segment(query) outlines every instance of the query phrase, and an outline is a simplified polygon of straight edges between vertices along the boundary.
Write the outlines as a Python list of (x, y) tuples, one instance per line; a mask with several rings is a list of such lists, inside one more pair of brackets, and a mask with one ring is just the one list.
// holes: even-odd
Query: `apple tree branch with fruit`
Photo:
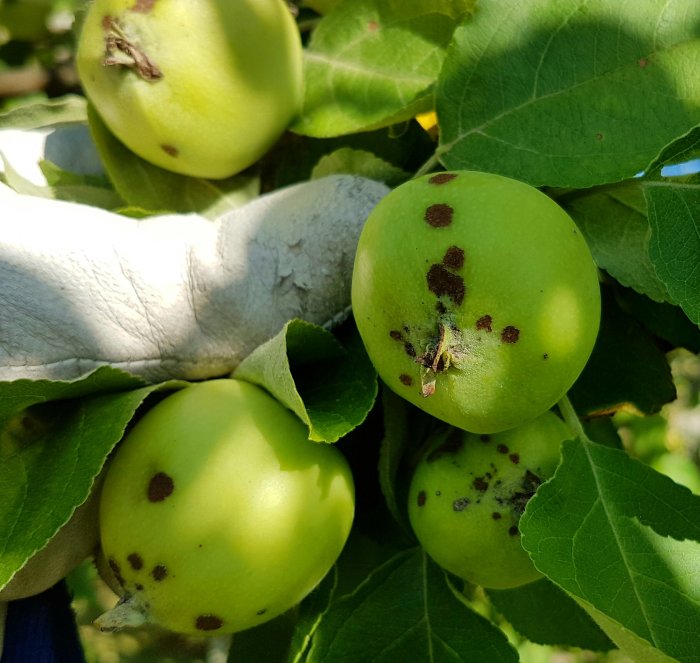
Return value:
[[(32, 43), (38, 54), (67, 47), (75, 87), (0, 100), (0, 605), (2, 663), (38, 659), (38, 646), (61, 648), (60, 642), (36, 637), (40, 602), (58, 590), (76, 640), (69, 660), (101, 661), (98, 642), (120, 652), (120, 633), (132, 634), (149, 660), (264, 660), (269, 663), (535, 661), (559, 654), (571, 661), (697, 663), (700, 645), (700, 433), (671, 429), (678, 412), (696, 418), (700, 343), (700, 133), (700, 5), (693, 0), (550, 1), (444, 0), (101, 0), (43, 3), (43, 25), (29, 27), (15, 3), (4, 0), (0, 62)], [(57, 607), (40, 612), (49, 633)], [(76, 20), (61, 29), (62, 11)]]

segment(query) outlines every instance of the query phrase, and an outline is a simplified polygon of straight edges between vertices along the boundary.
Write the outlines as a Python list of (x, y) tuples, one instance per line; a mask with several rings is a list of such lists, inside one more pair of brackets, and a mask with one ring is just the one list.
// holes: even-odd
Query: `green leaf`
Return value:
[(629, 289), (620, 289), (615, 290), (615, 296), (622, 309), (632, 315), (649, 332), (669, 345), (669, 349), (681, 347), (686, 349), (695, 354), (700, 353), (700, 328), (691, 322), (680, 307), (665, 303), (658, 303)]
[(686, 181), (647, 182), (643, 187), (649, 210), (649, 220), (652, 231), (650, 243), (650, 256), (659, 277), (665, 284), (672, 303), (680, 305), (690, 320), (700, 325), (700, 271), (698, 267), (698, 257), (700, 253), (700, 177), (695, 176)]
[[(686, 134), (665, 147), (649, 166), (645, 170), (646, 173), (654, 176), (661, 176), (664, 166), (673, 165), (690, 161), (700, 155), (700, 127), (695, 127)], [(674, 178), (677, 182), (679, 178)]]
[(228, 658), (229, 663), (276, 663), (289, 660), (290, 644), (297, 620), (297, 611), (293, 609), (273, 619), (256, 627), (234, 634)]
[(272, 172), (272, 177), (267, 178), (265, 171), (262, 177), (272, 180), (276, 189), (289, 184), (309, 179), (313, 169), (323, 157), (343, 148), (348, 148), (370, 153), (402, 171), (415, 172), (434, 152), (434, 142), (416, 120), (411, 121), (372, 131), (330, 138), (314, 138), (291, 133), (286, 135), (275, 150), (271, 151), (263, 160), (263, 167)]
[(467, 18), (474, 13), (477, 2), (476, 0), (389, 0), (389, 5), (394, 12), (401, 13), (407, 18), (413, 18), (423, 16), (427, 14), (436, 13), (445, 14), (458, 23)]
[(383, 417), (385, 433), (381, 443), (378, 469), (381, 489), (389, 511), (397, 522), (404, 527), (404, 531), (413, 534), (407, 517), (406, 504), (411, 474), (418, 460), (418, 450), (427, 438), (430, 430), (436, 423), (435, 419), (426, 414), (386, 388), (382, 392)]
[(700, 16), (700, 4), (693, 0), (578, 0), (574, 2), (530, 0), (507, 4), (492, 0), (480, 3), (474, 19), (457, 28), (436, 88), (436, 106), (441, 130), (438, 156), (447, 169), (465, 168), (495, 172), (540, 186), (583, 187), (627, 179), (644, 169), (667, 144), (700, 122), (700, 78), (697, 73), (700, 45), (696, 32)]
[[(621, 451), (587, 441), (573, 440), (564, 443), (561, 463), (554, 477), (540, 487), (521, 518), (522, 542), (538, 569), (585, 606), (590, 605), (609, 621), (665, 655), (682, 663), (697, 663), (700, 659), (697, 639), (700, 614), (700, 497)], [(614, 629), (607, 628), (598, 620), (619, 647), (625, 644), (615, 637)]]
[(74, 95), (66, 95), (61, 97), (45, 101), (36, 102), (18, 107), (0, 114), (0, 129), (32, 129), (64, 123), (77, 122), (85, 122), (87, 118), (86, 102), (84, 96)]
[(578, 647), (595, 651), (607, 651), (615, 647), (587, 613), (567, 594), (547, 579), (542, 579), (518, 588), (505, 590), (487, 590), (488, 597), (504, 618), (523, 636), (534, 643), (562, 647)]
[(355, 591), (334, 603), (317, 630), (307, 659), (309, 663), (339, 663), (361, 661), (377, 663), (414, 663), (471, 662), (488, 663), (518, 661), (517, 654), (500, 630), (488, 621), (468, 608), (447, 581), (444, 573), (417, 547), (396, 555), (373, 572)]
[(391, 4), (376, 0), (343, 1), (319, 22), (305, 51), (305, 98), (300, 120), (291, 128), (296, 132), (318, 137), (336, 136), (389, 125), (408, 119), (433, 107), (433, 88), (455, 25), (454, 21), (442, 13), (430, 13), (418, 16), (405, 16), (402, 3)]
[(123, 204), (123, 200), (111, 187), (107, 179), (100, 176), (72, 173), (48, 161), (44, 160), (39, 163), (42, 172), (45, 176), (53, 198), (63, 200), (85, 204), (109, 210), (117, 208)]
[[(585, 195), (578, 195), (565, 205), (584, 235), (597, 265), (623, 285), (632, 288), (658, 302), (666, 301), (669, 297), (665, 286), (659, 279), (649, 256), (649, 242), (651, 231), (646, 215), (637, 211), (646, 207), (642, 191), (637, 185), (632, 184), (627, 198), (604, 192), (595, 192)], [(630, 195), (637, 199), (633, 202), (628, 199)]]
[(338, 331), (338, 339), (321, 327), (299, 320), (292, 320), (274, 337), (254, 350), (235, 370), (234, 377), (262, 386), (299, 417), (309, 428), (309, 439), (320, 442), (335, 442), (362, 422), (371, 409), (377, 394), (376, 374), (365, 352), (356, 330), (349, 325)]
[(604, 288), (601, 326), (593, 352), (586, 366), (571, 390), (569, 396), (580, 414), (599, 414), (612, 412), (625, 407), (647, 414), (658, 412), (663, 405), (674, 400), (676, 393), (667, 359), (654, 340), (632, 317), (621, 310), (608, 290)]
[(410, 174), (398, 168), (369, 152), (345, 147), (323, 156), (312, 170), (311, 179), (316, 179), (335, 174), (351, 174), (358, 175), (386, 183), (389, 187), (395, 187), (409, 178)]
[(150, 393), (165, 386), (143, 386), (144, 382), (110, 367), (102, 367), (79, 381), (63, 382), (19, 380), (0, 384), (0, 588), (68, 521), (73, 512), (87, 497), (110, 452), (121, 438), (128, 423), (139, 406)]
[(227, 211), (241, 206), (259, 194), (259, 182), (257, 177), (241, 174), (222, 180), (210, 180), (185, 176), (158, 167), (140, 158), (120, 142), (108, 129), (90, 105), (88, 111), (90, 130), (106, 171), (117, 192), (129, 206), (159, 212), (196, 212), (213, 219)]
[[(296, 627), (291, 640), (287, 662), (292, 663), (298, 663), (306, 660), (306, 656), (314, 634), (323, 617), (328, 610), (337, 588), (338, 578), (337, 566), (334, 566), (314, 591), (303, 600), (299, 607)], [(247, 663), (247, 659), (241, 659), (241, 663)], [(271, 659), (267, 658), (263, 663), (267, 663)]]

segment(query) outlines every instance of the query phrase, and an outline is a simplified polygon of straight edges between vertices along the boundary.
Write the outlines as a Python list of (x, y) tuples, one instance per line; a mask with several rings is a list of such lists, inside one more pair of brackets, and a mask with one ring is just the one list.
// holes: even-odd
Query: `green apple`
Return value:
[(535, 419), (510, 430), (490, 435), (469, 433), (453, 427), (434, 440), (414, 471), (409, 490), (408, 507), (410, 522), (416, 536), (427, 553), (436, 563), (457, 576), (474, 584), (497, 589), (513, 588), (535, 580), (540, 576), (521, 544), (518, 523), (528, 501), (542, 482), (553, 475), (559, 461), (561, 443), (572, 436), (568, 428), (555, 414), (548, 412)]
[(223, 178), (237, 173), (255, 162), (268, 151), (300, 110), (302, 93), (302, 50), (299, 32), (285, 0), (251, 0), (231, 2), (227, 0), (95, 0), (88, 6), (77, 49), (77, 68), (85, 93), (113, 134), (139, 156), (159, 166), (182, 174), (206, 178)]
[(597, 336), (600, 314), (600, 293), (596, 267), (583, 237), (570, 217), (549, 197), (525, 183), (489, 173), (464, 171), (440, 173), (421, 177), (397, 187), (374, 208), (363, 229), (355, 258), (352, 286), (352, 306), (359, 333), (381, 378), (392, 390), (435, 417), (472, 432), (493, 433), (513, 427), (545, 412), (567, 392), (586, 364)]
[(148, 621), (180, 633), (218, 634), (236, 632), (261, 624), (287, 611), (311, 592), (333, 566), (348, 537), (354, 514), (354, 489), (351, 473), (343, 455), (332, 446), (310, 442), (303, 422), (261, 388), (232, 378), (197, 383), (166, 397), (143, 416), (120, 445), (107, 472), (100, 505), (100, 532), (102, 552), (121, 589), (122, 602), (97, 621), (100, 628), (111, 629)]

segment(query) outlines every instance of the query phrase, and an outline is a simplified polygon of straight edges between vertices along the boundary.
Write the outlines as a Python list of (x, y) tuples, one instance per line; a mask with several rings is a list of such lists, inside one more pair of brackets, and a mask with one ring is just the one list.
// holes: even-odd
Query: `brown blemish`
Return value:
[(597, 139), (595, 140), (601, 141), (604, 139), (604, 135), (601, 133), (596, 133), (595, 138)]
[(476, 330), (484, 330), (488, 332), (492, 332), (492, 316), (488, 315), (484, 315), (476, 321)]
[(489, 485), (487, 481), (482, 477), (476, 477), (473, 482), (473, 487), (480, 492), (484, 492), (488, 489)]
[(648, 58), (640, 58), (638, 61), (638, 66), (641, 68), (645, 68), (649, 63), (649, 62)]
[(508, 533), (511, 536), (515, 536), (519, 535), (519, 530), (517, 525), (514, 525), (509, 528)]
[(141, 556), (137, 553), (132, 553), (128, 555), (127, 559), (132, 569), (137, 570), (142, 569), (144, 564)]
[(513, 326), (507, 326), (502, 330), (501, 335), (501, 339), (502, 343), (513, 344), (519, 341), (520, 330)]
[(153, 8), (155, 4), (156, 0), (136, 0), (135, 4), (131, 9), (132, 12), (139, 13), (149, 13)]
[(417, 357), (416, 356), (416, 351), (413, 345), (409, 342), (405, 342), (404, 345), (404, 350), (407, 355), (413, 358)]
[(442, 263), (446, 268), (458, 270), (464, 266), (465, 258), (464, 250), (456, 246), (450, 246), (447, 250), (443, 258)]
[(519, 464), (520, 460), (520, 457), (518, 453), (513, 453), (509, 455), (509, 458), (513, 464)]
[(426, 502), (427, 498), (426, 491), (422, 490), (418, 493), (417, 498), (417, 505), (420, 507), (424, 506)]
[(151, 574), (154, 580), (158, 581), (162, 581), (167, 577), (168, 573), (167, 567), (163, 565), (157, 565), (152, 569)]
[(502, 454), (506, 454), (510, 451), (509, 450), (508, 446), (504, 444), (499, 444), (497, 447), (497, 451)]
[(493, 520), (499, 520), (502, 518), (502, 514), (499, 512), (493, 512), (491, 516)]
[(439, 173), (429, 178), (428, 183), (435, 185), (439, 185), (447, 183), (455, 179), (457, 175), (453, 173), (444, 172), (446, 173)]
[(158, 472), (150, 480), (147, 491), (148, 500), (152, 502), (159, 502), (164, 500), (172, 494), (174, 490), (174, 481), (169, 475), (163, 472)]
[(433, 227), (437, 228), (449, 226), (452, 223), (454, 211), (452, 207), (444, 203), (436, 203), (427, 208), (424, 217), (426, 222)]
[(172, 157), (178, 157), (179, 155), (179, 150), (175, 147), (171, 145), (167, 144), (163, 144), (159, 146), (161, 147), (161, 149), (167, 154)]
[(141, 583), (136, 583), (135, 588), (138, 591), (143, 591), (144, 587)]
[(223, 626), (223, 620), (215, 615), (209, 614), (201, 615), (196, 618), (195, 625), (196, 629), (202, 631), (213, 631), (219, 629)]
[(394, 340), (399, 341), (403, 340), (403, 336), (401, 332), (397, 330), (392, 330), (389, 332), (389, 336)]
[(409, 375), (405, 374), (401, 374), (399, 377), (400, 382), (404, 385), (407, 386), (411, 386), (413, 383), (413, 378)]
[(550, 359), (549, 358), (549, 354), (548, 353), (544, 353), (543, 355), (543, 359), (546, 360)]
[(509, 501), (514, 511), (519, 515), (523, 513), (529, 500), (532, 498), (542, 481), (539, 476), (527, 469), (521, 482), (521, 491), (515, 492), (512, 496)]
[(442, 302), (438, 301), (435, 307), (438, 314), (443, 315), (447, 313), (447, 307)]
[(379, 27), (379, 23), (376, 21), (372, 20), (367, 23), (367, 28), (368, 32), (373, 33), (377, 31)]
[(103, 31), (107, 31), (111, 29), (111, 28), (114, 23), (114, 19), (112, 16), (106, 15), (102, 17), (101, 23), (101, 27)]
[(108, 558), (108, 564), (113, 574), (115, 579), (119, 585), (123, 587), (125, 584), (125, 580), (121, 573), (121, 569), (119, 565), (114, 558)]
[(461, 276), (454, 274), (446, 269), (442, 264), (434, 264), (430, 268), (427, 274), (427, 281), (429, 289), (438, 297), (445, 296), (449, 297), (455, 304), (459, 305), (463, 302), (466, 291), (464, 280)]
[(489, 443), (491, 439), (491, 436), (488, 434), (481, 434), (479, 438), (482, 443)]
[(454, 500), (453, 505), (453, 511), (460, 512), (466, 509), (470, 503), (470, 499), (464, 497)]
[(265, 614), (267, 612), (267, 608), (265, 608), (258, 610), (256, 613), (256, 615), (260, 616)]

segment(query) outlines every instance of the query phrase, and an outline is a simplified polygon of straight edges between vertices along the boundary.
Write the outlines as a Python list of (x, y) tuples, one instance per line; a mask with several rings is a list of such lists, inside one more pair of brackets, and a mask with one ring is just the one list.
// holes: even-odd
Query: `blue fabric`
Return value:
[(27, 598), (9, 602), (5, 627), (4, 646), (0, 663), (86, 663), (79, 639), (73, 612), (70, 605), (71, 598), (65, 584), (61, 582), (42, 594)]

